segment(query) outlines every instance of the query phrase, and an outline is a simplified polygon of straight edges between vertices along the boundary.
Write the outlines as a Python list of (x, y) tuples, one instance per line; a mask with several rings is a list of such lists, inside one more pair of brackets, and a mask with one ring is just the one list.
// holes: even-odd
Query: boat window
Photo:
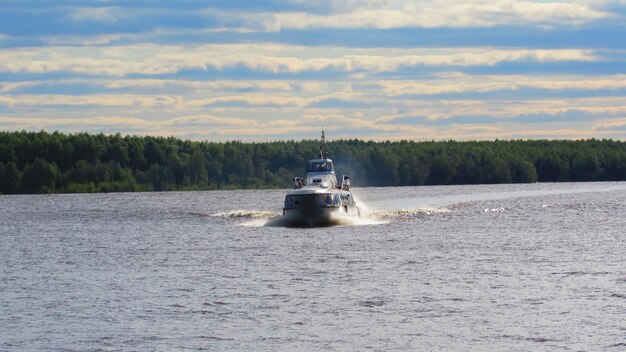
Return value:
[(287, 208), (293, 208), (298, 207), (299, 203), (296, 199), (295, 201), (295, 197), (291, 196), (286, 196), (285, 198), (284, 207)]
[(315, 172), (332, 171), (332, 162), (322, 161), (318, 161), (314, 162), (310, 162), (308, 166), (308, 172)]

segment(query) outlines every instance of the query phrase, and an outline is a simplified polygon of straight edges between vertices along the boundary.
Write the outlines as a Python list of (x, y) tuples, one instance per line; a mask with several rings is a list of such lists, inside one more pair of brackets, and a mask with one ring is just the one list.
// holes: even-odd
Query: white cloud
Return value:
[(0, 92), (3, 93), (7, 93), (15, 90), (24, 88), (40, 86), (44, 83), (40, 82), (34, 81), (23, 81), (21, 82), (0, 82)]
[(140, 105), (141, 107), (157, 109), (178, 109), (183, 107), (184, 103), (184, 99), (180, 96), (176, 97), (164, 96), (156, 96), (154, 97), (141, 97), (139, 101), (136, 101), (136, 104)]
[(194, 107), (198, 107), (225, 104), (229, 104), (249, 106), (290, 106), (303, 107), (308, 103), (305, 99), (297, 97), (278, 97), (252, 96), (241, 95), (239, 96), (226, 96), (192, 101), (187, 105)]
[[(224, 114), (233, 117), (259, 122), (296, 116), (325, 115), (333, 114), (356, 117), (381, 123), (419, 117), (430, 120), (444, 120), (458, 116), (480, 116), (506, 119), (527, 115), (553, 116), (570, 112), (578, 112), (589, 115), (604, 115), (613, 116), (626, 113), (626, 97), (622, 97), (618, 91), (615, 96), (570, 98), (550, 98), (542, 93), (532, 98), (493, 99), (491, 93), (524, 89), (531, 93), (535, 89), (556, 91), (569, 90), (587, 91), (626, 88), (626, 75), (588, 77), (582, 76), (513, 76), (448, 74), (428, 80), (416, 81), (386, 80), (368, 82), (373, 88), (363, 89), (350, 81), (336, 82), (326, 85), (313, 82), (311, 89), (294, 91), (284, 90), (297, 84), (288, 82), (277, 84), (251, 81), (243, 82), (189, 82), (192, 86), (208, 84), (213, 90), (196, 89), (187, 94), (173, 95), (168, 92), (181, 93), (177, 82), (144, 80), (136, 83), (140, 87), (157, 88), (166, 87), (161, 93), (158, 88), (153, 94), (91, 94), (75, 95), (47, 94), (0, 94), (0, 107), (15, 111), (45, 111), (49, 114), (66, 115), (68, 110), (82, 112), (88, 117), (92, 111), (105, 110), (109, 113), (138, 116), (151, 116), (166, 119), (174, 115)], [(0, 91), (10, 92), (20, 87), (27, 88), (40, 82), (23, 82), (23, 86), (8, 82), (0, 86)], [(80, 84), (90, 81), (78, 80), (42, 82), (42, 84), (56, 86), (74, 82)], [(459, 93), (459, 98), (441, 99), (438, 94)], [(126, 88), (127, 79), (114, 82)], [(247, 92), (238, 92), (241, 88), (258, 87)], [(482, 93), (469, 100), (469, 93)], [(108, 87), (111, 81), (97, 83)], [(308, 82), (298, 82), (302, 86), (308, 86)]]
[(83, 118), (52, 118), (30, 117), (20, 117), (0, 116), (0, 125), (10, 125), (17, 129), (58, 129), (70, 127), (74, 129), (78, 129), (88, 127), (111, 126), (118, 126), (119, 128), (132, 127), (148, 127), (152, 125), (152, 122), (142, 119), (120, 116), (98, 116), (87, 119)]
[[(524, 75), (471, 75), (455, 72), (444, 72), (427, 79), (414, 80), (410, 79), (380, 80), (367, 79), (367, 76), (356, 79), (351, 77), (330, 81), (300, 80), (222, 80), (197, 81), (182, 79), (66, 79), (36, 81), (0, 82), (0, 93), (13, 93), (11, 101), (28, 95), (16, 94), (22, 90), (28, 92), (30, 88), (41, 88), (61, 91), (67, 87), (87, 87), (106, 94), (107, 99), (116, 96), (144, 100), (153, 100), (155, 104), (143, 102), (144, 106), (158, 105), (159, 100), (163, 107), (174, 107), (186, 103), (195, 106), (241, 102), (249, 105), (302, 106), (327, 99), (348, 100), (358, 99), (373, 101), (378, 100), (382, 97), (397, 99), (412, 95), (433, 96), (444, 94), (490, 93), (499, 91), (536, 90), (558, 91), (563, 90), (589, 91), (606, 90), (617, 90), (626, 88), (626, 75)], [(119, 90), (137, 93), (121, 94), (110, 94)], [(145, 94), (154, 93), (154, 97)]]
[(617, 117), (619, 118), (606, 119), (596, 122), (594, 128), (597, 130), (607, 130), (622, 129), (626, 128), (626, 117)]
[(188, 116), (177, 118), (170, 119), (162, 122), (157, 125), (162, 126), (191, 126), (222, 125), (247, 126), (252, 126), (257, 125), (257, 121), (252, 119), (233, 118), (229, 118), (219, 117), (211, 115), (197, 115), (193, 116)]
[(388, 1), (361, 1), (337, 2), (341, 5), (332, 6), (333, 12), (329, 13), (293, 12), (247, 14), (220, 13), (224, 17), (237, 18), (252, 29), (263, 29), (269, 31), (279, 31), (285, 29), (336, 28), (366, 28), (389, 29), (393, 28), (488, 27), (499, 25), (578, 25), (603, 18), (610, 17), (610, 13), (594, 8), (593, 4), (583, 1), (576, 2), (530, 1), (505, 0), (495, 1), (478, 0), (470, 1), (430, 1), (390, 0)]
[(434, 79), (416, 81), (400, 80), (375, 82), (380, 86), (381, 92), (390, 97), (406, 95), (433, 95), (455, 93), (484, 93), (502, 91), (514, 91), (522, 89), (537, 90), (537, 89), (554, 91), (563, 90), (591, 91), (598, 90), (614, 90), (626, 88), (626, 75), (585, 76), (579, 75), (545, 75), (539, 76), (533, 75), (529, 76), (523, 75), (470, 75), (449, 73), (440, 75)]
[(113, 23), (117, 22), (121, 19), (128, 16), (126, 11), (124, 9), (116, 7), (78, 7), (72, 9), (69, 13), (69, 17), (73, 20), (79, 22), (96, 22)]
[(471, 48), (437, 49), (394, 49), (392, 53), (387, 49), (342, 49), (320, 47), (312, 49), (306, 47), (253, 44), (213, 45), (187, 47), (143, 45), (112, 47), (58, 47), (0, 50), (0, 72), (19, 73), (45, 73), (58, 72), (110, 76), (175, 74), (183, 70), (232, 69), (244, 67), (250, 70), (271, 73), (286, 73), (315, 72), (327, 70), (345, 72), (392, 72), (404, 67), (427, 66), (490, 66), (506, 62), (530, 62), (591, 61), (599, 60), (590, 50), (567, 49), (543, 50)]
[(48, 94), (37, 95), (31, 94), (18, 94), (12, 95), (0, 96), (0, 106), (3, 105), (11, 107), (28, 107), (32, 108), (45, 107), (70, 108), (92, 107), (107, 108), (119, 108), (158, 109), (176, 110), (184, 107), (184, 99), (179, 96), (175, 97), (165, 96), (152, 96), (128, 94), (115, 95), (111, 94), (83, 95), (70, 95)]
[(154, 99), (150, 97), (145, 97), (142, 100), (135, 96), (125, 95), (104, 95), (82, 96), (56, 95), (13, 95), (11, 96), (0, 96), (0, 104), (12, 106), (53, 106), (76, 107), (92, 106), (109, 107), (122, 107), (137, 106), (141, 105), (145, 102)]
[[(261, 119), (259, 109), (242, 109), (230, 116), (211, 114), (189, 114), (174, 112), (162, 119), (119, 115), (86, 117), (79, 114), (74, 118), (50, 116), (47, 112), (42, 114), (49, 117), (16, 117), (0, 116), (0, 125), (3, 129), (16, 130), (59, 130), (67, 132), (86, 131), (112, 133), (116, 132), (171, 136), (188, 138), (220, 140), (233, 139), (260, 140), (289, 138), (318, 131), (321, 125), (333, 133), (334, 138), (351, 138), (355, 136), (377, 140), (392, 139), (452, 139), (537, 138), (626, 138), (626, 131), (622, 130), (626, 123), (626, 98), (618, 97), (542, 100), (534, 101), (468, 101), (464, 100), (416, 101), (415, 108), (394, 113), (391, 108), (375, 107), (373, 111), (345, 109), (312, 109), (308, 108), (292, 110), (283, 117), (273, 114)], [(555, 116), (549, 122), (535, 123), (523, 123), (516, 120), (518, 116)], [(447, 119), (469, 115), (494, 119), (489, 123), (472, 122), (460, 123), (457, 118), (446, 123)], [(588, 121), (580, 120), (572, 121), (567, 118), (568, 112), (580, 112), (590, 117)], [(428, 119), (438, 119), (438, 123), (430, 124), (418, 123), (414, 120), (416, 116)], [(140, 110), (133, 113), (139, 116), (146, 116)]]

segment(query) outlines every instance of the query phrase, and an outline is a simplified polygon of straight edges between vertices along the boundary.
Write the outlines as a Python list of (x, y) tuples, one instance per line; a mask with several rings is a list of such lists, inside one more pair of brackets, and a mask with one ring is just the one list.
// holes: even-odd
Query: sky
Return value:
[(262, 141), (318, 138), (322, 127), (329, 139), (410, 140), (582, 139), (592, 138), (626, 140), (626, 0), (523, 1), (503, 0), (346, 0), (342, 1), (310, 0), (178, 0), (0, 0), (0, 131), (50, 131), (164, 136), (213, 141)]

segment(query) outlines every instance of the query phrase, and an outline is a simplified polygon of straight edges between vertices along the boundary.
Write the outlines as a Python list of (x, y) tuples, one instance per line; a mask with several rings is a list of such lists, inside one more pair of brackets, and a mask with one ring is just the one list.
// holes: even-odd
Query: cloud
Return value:
[(606, 119), (599, 121), (595, 124), (595, 129), (601, 131), (609, 131), (620, 130), (626, 132), (626, 117), (618, 117), (620, 118)]
[(199, 92), (221, 92), (244, 91), (290, 92), (296, 90), (304, 90), (308, 87), (312, 87), (314, 82), (307, 84), (300, 82), (277, 81), (265, 80), (261, 81), (257, 80), (215, 80), (201, 81), (181, 79), (145, 79), (137, 78), (135, 79), (122, 79), (100, 80), (95, 81), (86, 79), (80, 80), (68, 80), (68, 82), (81, 82), (87, 84), (95, 85), (114, 90), (123, 89), (171, 89), (179, 91), (189, 90)]
[[(537, 76), (471, 76), (459, 74), (450, 74), (424, 81), (373, 81), (369, 89), (359, 89), (360, 85), (346, 81), (323, 85), (312, 84), (308, 89), (294, 91), (284, 90), (297, 84), (247, 81), (243, 82), (187, 82), (195, 88), (182, 95), (167, 94), (171, 92), (180, 93), (179, 84), (184, 86), (185, 82), (143, 80), (135, 83), (143, 89), (154, 89), (154, 94), (111, 93), (95, 90), (96, 94), (63, 95), (59, 94), (19, 94), (10, 92), (20, 89), (36, 88), (39, 82), (5, 83), (0, 86), (0, 91), (12, 93), (0, 95), (0, 111), (18, 111), (45, 112), (51, 115), (65, 116), (69, 111), (84, 112), (85, 118), (100, 110), (122, 115), (144, 116), (148, 115), (165, 119), (175, 115), (225, 114), (234, 117), (257, 122), (279, 119), (286, 120), (295, 116), (331, 115), (354, 116), (380, 124), (432, 123), (447, 124), (457, 121), (472, 123), (477, 119), (502, 120), (519, 118), (528, 122), (538, 122), (542, 119), (551, 120), (548, 116), (560, 116), (564, 119), (571, 119), (577, 116), (614, 116), (626, 113), (626, 98), (622, 95), (626, 84), (623, 76), (603, 76), (590, 78), (582, 76), (559, 76), (552, 78)], [(513, 91), (521, 89), (538, 90), (533, 96), (516, 93), (504, 99), (496, 94), (500, 91)], [(54, 89), (72, 82), (79, 84), (76, 89), (80, 90), (84, 80), (43, 82)], [(616, 90), (614, 95), (596, 96), (583, 94), (599, 89), (603, 92), (610, 88)], [(561, 93), (551, 96), (545, 92), (553, 91), (560, 92), (575, 90), (582, 92), (579, 96), (566, 97)], [(108, 88), (112, 82), (97, 83)], [(119, 82), (114, 81), (113, 89), (120, 88)], [(206, 83), (214, 89), (200, 89)], [(483, 94), (470, 98), (470, 94), (476, 92)], [(307, 82), (299, 82), (301, 87), (308, 86)], [(121, 86), (125, 88), (127, 80), (122, 80)], [(447, 93), (455, 93), (459, 96), (449, 97)], [(241, 92), (241, 87), (254, 89)]]
[(146, 134), (152, 134), (167, 135), (184, 133), (188, 133), (201, 127), (224, 128), (257, 126), (257, 122), (249, 119), (225, 118), (208, 115), (198, 115), (196, 116), (188, 116), (170, 119), (156, 122), (145, 119), (125, 116), (99, 116), (88, 118), (56, 118), (0, 116), (0, 126), (14, 126), (18, 129), (35, 130), (39, 130), (44, 129), (48, 130), (75, 131), (85, 130), (98, 131), (122, 131), (127, 130), (140, 131)]
[(137, 2), (115, 1), (62, 4), (53, 2), (15, 2), (2, 5), (2, 10), (18, 23), (24, 23), (40, 34), (46, 34), (46, 28), (54, 28), (57, 34), (69, 34), (86, 30), (93, 34), (95, 30), (87, 28), (88, 24), (98, 24), (99, 32), (112, 33), (146, 33), (161, 29), (180, 29), (203, 30), (228, 29), (241, 32), (252, 31), (276, 31), (292, 29), (306, 30), (314, 28), (345, 29), (361, 29), (365, 28), (386, 29), (393, 28), (490, 27), (514, 23), (522, 27), (552, 25), (550, 26), (579, 25), (612, 17), (611, 7), (601, 2), (579, 1), (557, 2), (552, 1), (476, 0), (470, 2), (459, 0), (416, 1), (406, 0), (352, 0), (336, 2), (320, 1), (231, 1), (196, 2), (192, 1), (181, 2), (161, 1)]
[(417, 81), (407, 80), (383, 80), (376, 82), (378, 89), (388, 96), (393, 97), (412, 95), (430, 95), (497, 92), (498, 91), (517, 91), (522, 89), (555, 91), (572, 90), (584, 91), (603, 90), (616, 90), (626, 88), (626, 75), (585, 76), (581, 75), (496, 75), (470, 75), (458, 73), (439, 74), (433, 79), (429, 79)]
[(259, 106), (291, 106), (302, 107), (308, 104), (305, 99), (297, 97), (277, 97), (255, 96), (223, 96), (221, 97), (205, 99), (189, 102), (189, 106), (197, 107), (218, 105), (216, 106), (246, 106), (250, 107)]
[(77, 130), (84, 128), (115, 126), (121, 129), (132, 127), (148, 127), (153, 124), (147, 120), (130, 117), (118, 116), (99, 116), (88, 119), (80, 118), (52, 118), (30, 117), (20, 117), (0, 116), (0, 125), (7, 125), (16, 126), (16, 129), (38, 130), (43, 129)]
[(603, 116), (614, 116), (626, 114), (626, 97), (601, 97), (599, 98), (542, 99), (526, 100), (497, 100), (493, 101), (487, 100), (423, 100), (407, 102), (399, 108), (403, 111), (399, 112), (382, 114), (376, 118), (377, 123), (406, 124), (416, 120), (426, 123), (436, 123), (440, 125), (449, 125), (456, 122), (465, 121), (470, 124), (478, 118), (496, 123), (519, 120), (521, 122), (532, 116), (537, 123), (544, 121), (554, 121), (558, 115), (563, 122), (571, 121), (574, 114), (590, 121), (599, 119)]
[(26, 88), (39, 86), (43, 83), (35, 81), (24, 81), (22, 82), (0, 82), (0, 92), (3, 93), (7, 93), (12, 91)]
[(192, 126), (194, 127), (212, 125), (251, 126), (257, 125), (257, 121), (250, 119), (230, 118), (218, 117), (210, 115), (197, 115), (193, 116), (188, 116), (166, 120), (166, 121), (159, 123), (160, 126)]
[[(543, 62), (577, 61), (586, 62), (598, 60), (592, 51), (572, 49), (554, 50), (522, 50), (472, 49), (461, 48), (451, 49), (395, 49), (392, 55), (384, 49), (354, 49), (352, 54), (345, 54), (335, 57), (327, 53), (338, 52), (332, 48), (317, 48), (313, 50), (299, 46), (241, 44), (237, 45), (216, 45), (179, 47), (173, 46), (138, 45), (115, 47), (56, 47), (0, 50), (0, 72), (41, 74), (55, 72), (62, 72), (86, 75), (119, 76), (138, 75), (173, 75), (185, 70), (213, 70), (222, 71), (242, 67), (249, 70), (274, 74), (289, 74), (305, 72), (319, 72), (327, 70), (342, 72), (392, 72), (401, 68), (421, 66), (491, 66), (507, 62)], [(316, 54), (315, 58), (306, 58), (312, 54)]]
[[(158, 109), (173, 109), (182, 108), (185, 100), (181, 97), (157, 96), (155, 97), (142, 97), (139, 104), (142, 107)], [(137, 102), (135, 99), (135, 105)]]
[[(188, 138), (225, 140), (235, 138), (250, 140), (284, 138), (288, 136), (310, 137), (323, 125), (327, 131), (332, 131), (333, 138), (365, 138), (377, 140), (426, 139), (444, 140), (450, 138), (459, 140), (525, 138), (589, 138), (590, 132), (597, 138), (626, 138), (626, 104), (610, 107), (600, 107), (607, 103), (616, 105), (616, 101), (604, 100), (587, 100), (588, 110), (583, 107), (574, 110), (546, 105), (547, 109), (534, 111), (533, 113), (565, 117), (542, 121), (540, 124), (526, 122), (513, 116), (498, 116), (498, 111), (492, 111), (496, 115), (490, 119), (485, 119), (490, 123), (481, 123), (479, 118), (462, 124), (462, 115), (451, 115), (437, 124), (416, 123), (408, 119), (402, 119), (409, 113), (373, 119), (353, 111), (340, 112), (322, 109), (311, 109), (295, 118), (271, 118), (264, 122), (254, 118), (227, 117), (208, 114), (186, 115), (156, 120), (119, 115), (72, 118), (11, 117), (0, 116), (0, 126), (11, 126), (18, 129), (37, 130), (44, 129), (70, 132), (79, 131), (86, 131), (112, 133), (120, 132), (168, 136), (171, 135)], [(566, 118), (571, 111), (588, 115), (588, 117), (574, 120)], [(455, 102), (448, 102), (438, 108), (443, 112), (446, 107), (453, 106)]]
[(180, 96), (175, 97), (163, 95), (117, 94), (75, 95), (52, 95), (16, 94), (0, 96), (0, 105), (15, 107), (19, 106), (26, 107), (49, 107), (54, 106), (63, 107), (79, 107), (92, 106), (125, 108), (134, 107), (141, 108), (174, 110), (183, 109), (192, 109), (210, 106), (260, 107), (303, 107), (309, 104), (309, 100), (298, 97), (286, 97), (282, 96), (270, 97), (259, 95), (249, 95), (227, 96), (194, 100), (186, 100)]
[(141, 97), (126, 95), (105, 95), (83, 96), (53, 95), (16, 95), (14, 96), (0, 96), (0, 104), (11, 106), (47, 106), (82, 107), (89, 106), (112, 107), (117, 107), (148, 106), (154, 101), (154, 97)]
[(124, 16), (125, 12), (123, 9), (116, 7), (79, 7), (71, 10), (69, 16), (72, 20), (82, 22), (82, 21), (95, 22), (114, 23), (119, 21)]
[(35, 108), (39, 107), (78, 108), (89, 107), (112, 108), (120, 108), (125, 109), (129, 108), (158, 110), (162, 109), (171, 110), (176, 110), (184, 107), (184, 99), (179, 96), (175, 97), (165, 96), (153, 96), (122, 94), (116, 95), (111, 94), (99, 95), (43, 95), (25, 94), (21, 95), (0, 96), (0, 106), (3, 105), (11, 107), (26, 107)]
[[(535, 95), (544, 97), (551, 92), (561, 95), (563, 91), (581, 93), (599, 91), (608, 92), (613, 91), (617, 94), (626, 88), (626, 75), (621, 74), (611, 75), (523, 75), (519, 74), (505, 75), (471, 75), (460, 72), (441, 72), (422, 79), (372, 79), (365, 75), (361, 77), (344, 77), (333, 81), (303, 80), (205, 80), (141, 78), (101, 79), (80, 78), (33, 81), (0, 82), (0, 93), (10, 93), (15, 98), (35, 92), (40, 96), (59, 91), (97, 94), (135, 96), (139, 99), (153, 99), (172, 102), (171, 107), (182, 104), (181, 99), (194, 106), (223, 105), (241, 103), (250, 106), (303, 106), (327, 100), (346, 101), (358, 99), (365, 103), (369, 101), (381, 104), (382, 96), (386, 100), (390, 99), (405, 100), (445, 95), (468, 96), (479, 93), (484, 98), (499, 92), (516, 92), (525, 90), (527, 95), (537, 91)], [(205, 96), (200, 99), (191, 96)]]
[(245, 13), (239, 16), (242, 22), (252, 24), (251, 29), (260, 28), (269, 31), (277, 31), (289, 29), (332, 28), (336, 29), (355, 28), (374, 28), (381, 29), (404, 28), (432, 28), (443, 27), (452, 28), (475, 27), (492, 27), (514, 23), (519, 26), (534, 25), (579, 25), (611, 16), (611, 14), (594, 8), (589, 3), (581, 2), (577, 3), (503, 0), (497, 1), (426, 1), (419, 2), (403, 0), (399, 1), (352, 1), (346, 6), (334, 8), (335, 12), (319, 14), (308, 12), (288, 12), (251, 14)]

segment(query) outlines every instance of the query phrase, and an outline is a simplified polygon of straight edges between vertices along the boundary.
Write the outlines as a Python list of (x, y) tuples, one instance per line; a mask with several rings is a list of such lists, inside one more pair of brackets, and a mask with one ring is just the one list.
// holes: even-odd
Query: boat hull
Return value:
[(287, 224), (291, 226), (303, 226), (307, 227), (322, 226), (331, 226), (340, 223), (339, 216), (347, 214), (358, 215), (358, 209), (352, 199), (350, 192), (337, 190), (317, 190), (306, 189), (291, 191), (285, 198), (285, 206), (283, 210), (284, 219)]

